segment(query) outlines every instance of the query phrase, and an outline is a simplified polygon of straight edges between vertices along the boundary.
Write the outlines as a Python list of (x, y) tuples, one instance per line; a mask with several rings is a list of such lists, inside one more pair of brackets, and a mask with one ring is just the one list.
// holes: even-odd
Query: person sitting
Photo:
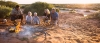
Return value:
[(32, 14), (29, 10), (27, 17), (26, 15), (26, 24), (32, 24)]
[(39, 17), (38, 17), (36, 12), (35, 11), (33, 18), (33, 24), (38, 25), (40, 24), (40, 20)]
[(50, 18), (50, 13), (49, 9), (46, 9), (44, 15), (44, 22), (49, 22)]
[(21, 10), (19, 5), (15, 5), (17, 6), (11, 11), (11, 21), (13, 21), (13, 24), (16, 25), (16, 21), (14, 20), (18, 19), (21, 19), (21, 23), (23, 23), (23, 12)]
[(54, 7), (51, 11), (51, 25), (58, 25), (58, 22), (59, 14), (57, 13), (55, 8)]

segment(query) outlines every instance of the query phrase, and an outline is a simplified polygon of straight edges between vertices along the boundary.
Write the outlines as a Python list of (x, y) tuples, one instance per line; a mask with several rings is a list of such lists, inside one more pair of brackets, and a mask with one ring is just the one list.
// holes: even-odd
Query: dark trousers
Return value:
[(17, 25), (16, 21), (14, 20), (19, 19), (21, 19), (21, 23), (23, 23), (23, 15), (11, 15), (11, 21), (13, 21), (13, 24), (16, 25)]
[(19, 19), (23, 20), (23, 15), (11, 15), (11, 21), (16, 21), (14, 20)]

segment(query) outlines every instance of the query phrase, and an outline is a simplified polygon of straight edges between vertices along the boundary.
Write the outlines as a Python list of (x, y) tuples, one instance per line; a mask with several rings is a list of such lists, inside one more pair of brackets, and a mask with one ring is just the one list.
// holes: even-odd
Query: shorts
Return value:
[(26, 21), (26, 24), (33, 24), (30, 22)]
[(32, 23), (37, 25), (41, 23), (38, 21), (35, 21)]

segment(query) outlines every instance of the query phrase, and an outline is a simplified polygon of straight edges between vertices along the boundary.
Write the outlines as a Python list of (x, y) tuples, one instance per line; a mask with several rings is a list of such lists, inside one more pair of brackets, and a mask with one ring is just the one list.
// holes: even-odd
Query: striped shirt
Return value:
[(11, 15), (15, 14), (20, 15), (24, 13), (20, 10), (17, 11), (15, 8), (11, 11)]

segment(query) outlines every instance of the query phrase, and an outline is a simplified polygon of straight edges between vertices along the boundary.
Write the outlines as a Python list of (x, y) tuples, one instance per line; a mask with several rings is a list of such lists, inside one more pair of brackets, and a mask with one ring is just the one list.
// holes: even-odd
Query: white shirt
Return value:
[(32, 20), (32, 16), (28, 16), (27, 14), (26, 19), (26, 21), (31, 22)]

